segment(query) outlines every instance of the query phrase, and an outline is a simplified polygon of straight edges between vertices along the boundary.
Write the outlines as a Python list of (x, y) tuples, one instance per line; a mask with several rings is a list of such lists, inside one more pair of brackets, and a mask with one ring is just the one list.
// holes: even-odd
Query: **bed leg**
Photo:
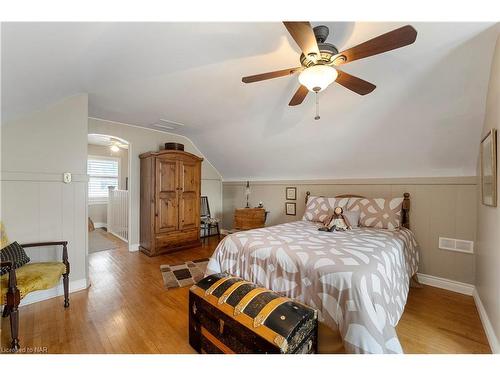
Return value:
[(423, 285), (419, 282), (417, 274), (415, 274), (411, 277), (410, 282), (410, 287), (414, 288), (419, 289), (423, 288)]

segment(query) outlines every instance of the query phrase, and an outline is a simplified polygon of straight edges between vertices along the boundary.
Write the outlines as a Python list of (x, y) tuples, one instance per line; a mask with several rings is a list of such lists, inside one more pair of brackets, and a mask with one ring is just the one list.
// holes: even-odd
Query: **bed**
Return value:
[[(326, 328), (319, 335), (320, 352), (375, 353), (403, 353), (395, 328), (404, 310), (411, 280), (418, 270), (418, 247), (413, 234), (409, 229), (409, 195), (405, 194), (403, 205), (401, 226), (396, 230), (362, 227), (341, 232), (318, 232), (318, 223), (304, 220), (258, 229), (231, 234), (220, 242), (209, 262), (206, 274), (225, 272), (244, 278), (318, 309), (320, 325)], [(340, 345), (332, 342), (340, 337), (342, 341)], [(331, 349), (321, 350), (322, 345)]]

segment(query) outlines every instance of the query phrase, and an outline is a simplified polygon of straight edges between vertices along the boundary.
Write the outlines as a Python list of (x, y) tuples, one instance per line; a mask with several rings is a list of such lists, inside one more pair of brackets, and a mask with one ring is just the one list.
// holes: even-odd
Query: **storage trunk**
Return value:
[(288, 353), (292, 354), (315, 353), (317, 346), (317, 311), (307, 306), (239, 278), (222, 273), (209, 276), (200, 281), (189, 290), (189, 341), (191, 346), (200, 353)]

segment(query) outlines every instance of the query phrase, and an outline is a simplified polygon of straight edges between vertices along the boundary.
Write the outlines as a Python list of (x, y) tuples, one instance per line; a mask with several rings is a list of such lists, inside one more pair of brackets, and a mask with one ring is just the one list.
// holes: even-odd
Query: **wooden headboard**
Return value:
[[(403, 196), (404, 197), (402, 207), (402, 226), (408, 229), (410, 229), (410, 218), (409, 213), (411, 204), (410, 203), (410, 194), (408, 193), (404, 193)], [(360, 198), (366, 198), (366, 197), (358, 195), (352, 194), (343, 194), (335, 196), (335, 198), (345, 198), (349, 197)], [(308, 192), (307, 190), (305, 198), (305, 203), (307, 204), (308, 199), (311, 194), (309, 190)]]

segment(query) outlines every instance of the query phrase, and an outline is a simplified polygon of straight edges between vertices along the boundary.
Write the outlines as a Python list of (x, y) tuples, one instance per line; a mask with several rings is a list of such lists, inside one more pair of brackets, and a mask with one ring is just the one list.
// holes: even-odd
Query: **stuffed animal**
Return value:
[(333, 215), (329, 217), (329, 221), (325, 222), (325, 226), (323, 228), (319, 228), (319, 230), (326, 231), (344, 231), (351, 228), (349, 222), (343, 213), (343, 207), (335, 207)]

